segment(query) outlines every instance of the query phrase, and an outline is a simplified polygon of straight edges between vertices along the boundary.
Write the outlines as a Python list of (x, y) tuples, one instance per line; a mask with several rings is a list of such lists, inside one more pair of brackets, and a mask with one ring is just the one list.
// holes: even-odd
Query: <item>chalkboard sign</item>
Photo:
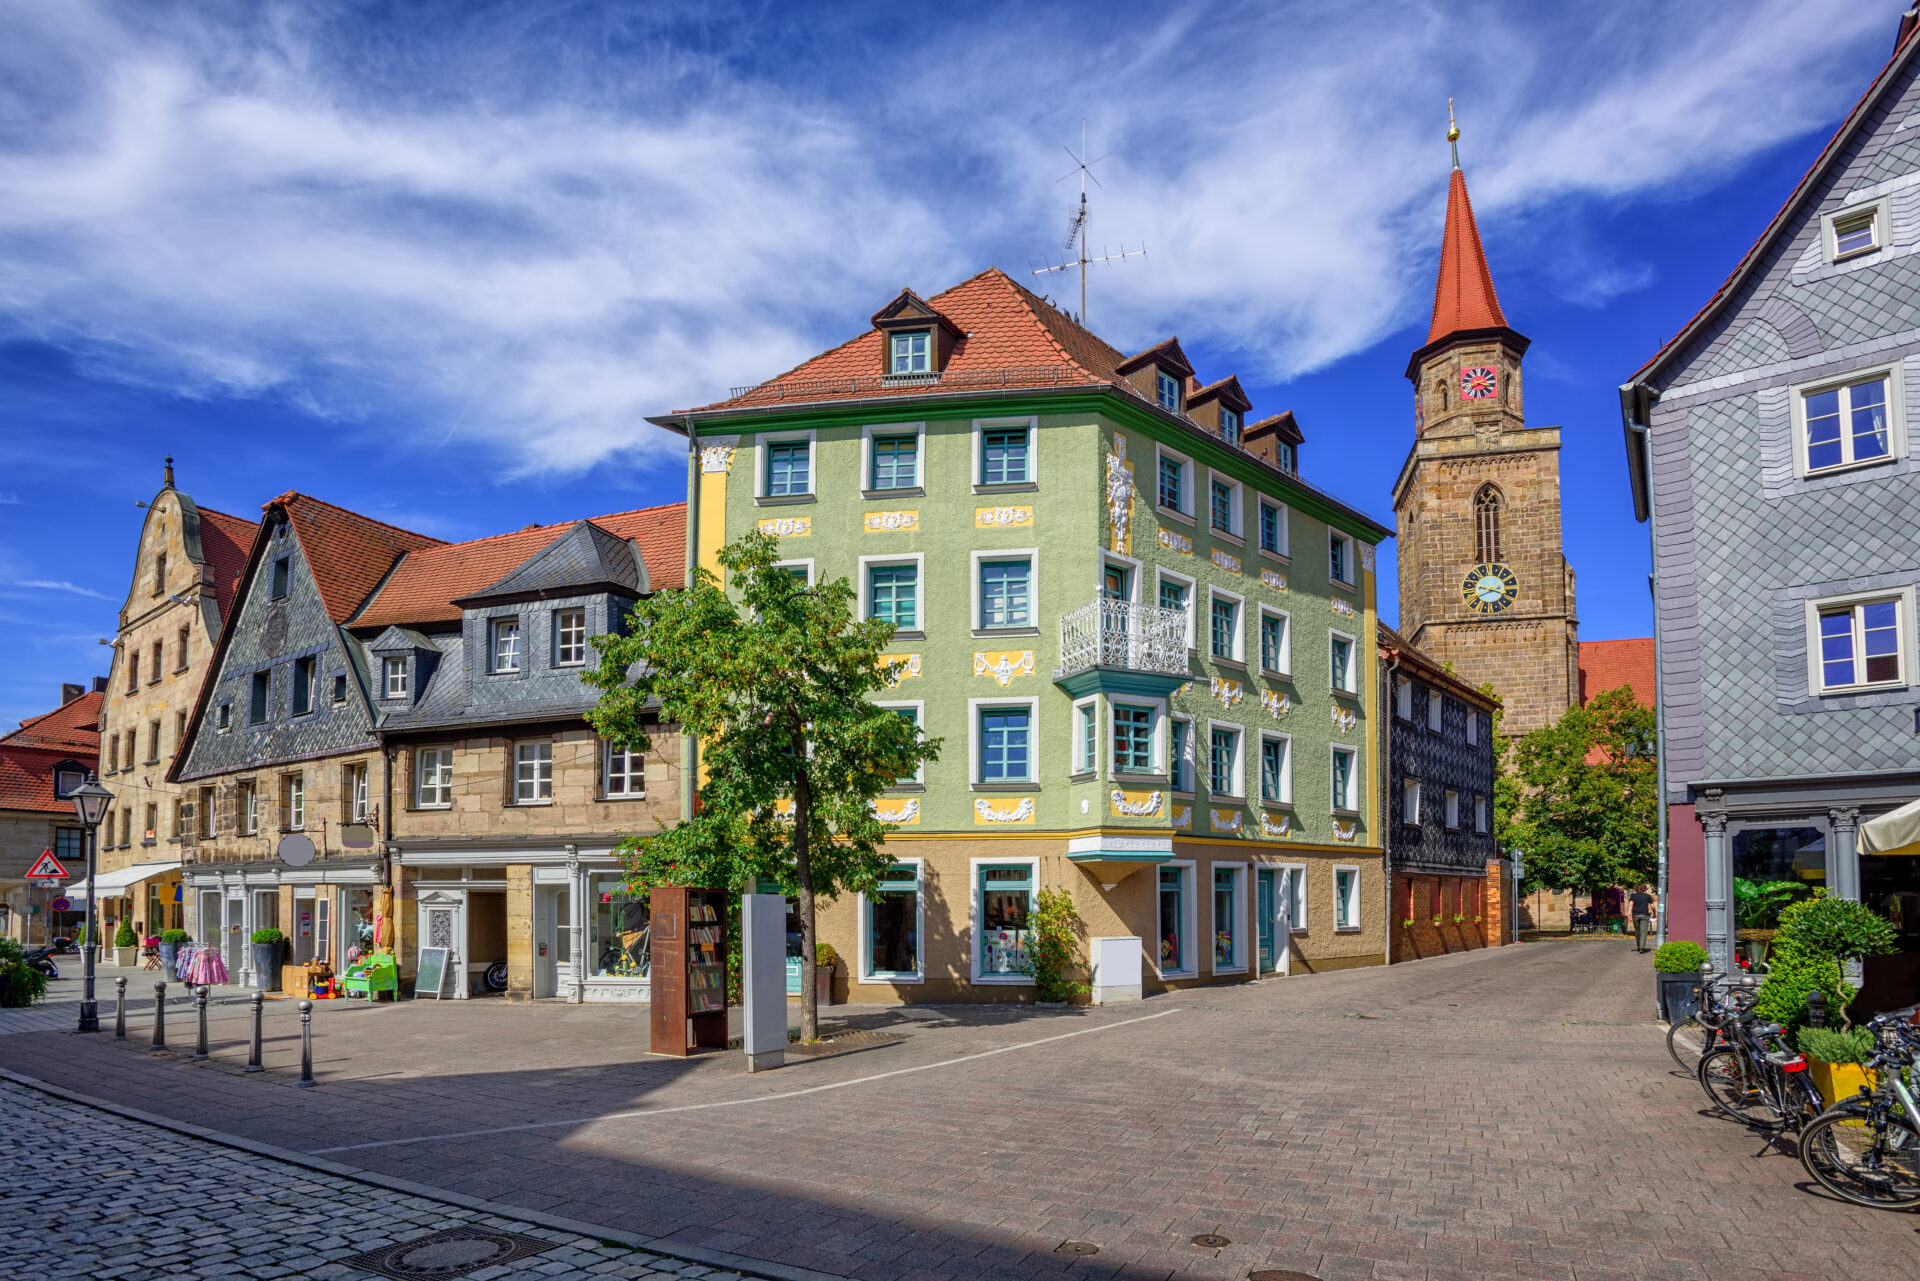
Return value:
[(450, 949), (443, 947), (420, 948), (415, 989), (415, 997), (431, 996), (440, 999), (445, 982), (446, 970)]

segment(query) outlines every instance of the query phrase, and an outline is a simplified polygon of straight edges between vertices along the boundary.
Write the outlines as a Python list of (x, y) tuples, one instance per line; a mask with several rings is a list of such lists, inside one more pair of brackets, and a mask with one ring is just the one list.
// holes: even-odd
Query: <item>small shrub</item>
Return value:
[(253, 944), (280, 944), (286, 939), (283, 932), (276, 928), (268, 927), (254, 931), (250, 938)]
[(816, 945), (816, 967), (823, 970), (832, 969), (838, 958), (837, 951), (831, 944), (819, 941)]
[(1889, 922), (1861, 903), (1820, 895), (1792, 905), (1782, 912), (1776, 943), (1788, 941), (1812, 954), (1839, 960), (1857, 960), (1872, 956), (1892, 954), (1898, 950), (1897, 939)]
[(119, 926), (114, 938), (114, 945), (121, 948), (134, 947), (138, 945), (138, 937), (134, 931), (130, 922), (122, 921)]
[(0, 936), (0, 1007), (17, 1008), (29, 1006), (44, 995), (46, 976), (25, 963), (23, 946), (16, 940)]
[(159, 937), (162, 944), (183, 944), (191, 941), (191, 934), (183, 929), (169, 929), (162, 932)]
[(1807, 999), (1814, 990), (1825, 992), (1830, 1018), (1842, 1018), (1846, 1007), (1857, 993), (1844, 980), (1840, 963), (1830, 958), (1811, 955), (1792, 945), (1778, 946), (1758, 994), (1755, 1011), (1761, 1018), (1782, 1024), (1794, 1033), (1807, 1022)]
[(1084, 926), (1072, 904), (1071, 896), (1063, 889), (1041, 889), (1036, 896), (1033, 909), (1029, 914), (1027, 943), (1028, 969), (1035, 979), (1035, 1000), (1050, 1003), (1067, 1001), (1076, 996), (1087, 996), (1091, 990), (1087, 984), (1066, 978), (1065, 971), (1072, 962), (1077, 937)]
[(1807, 1056), (1830, 1063), (1863, 1064), (1875, 1051), (1875, 1037), (1871, 1030), (1862, 1027), (1843, 1030), (1808, 1027), (1800, 1030), (1797, 1039), (1798, 1048)]
[(1709, 961), (1709, 957), (1703, 946), (1691, 941), (1677, 940), (1666, 943), (1656, 950), (1653, 959), (1653, 966), (1656, 971), (1664, 973), (1697, 973), (1702, 965)]

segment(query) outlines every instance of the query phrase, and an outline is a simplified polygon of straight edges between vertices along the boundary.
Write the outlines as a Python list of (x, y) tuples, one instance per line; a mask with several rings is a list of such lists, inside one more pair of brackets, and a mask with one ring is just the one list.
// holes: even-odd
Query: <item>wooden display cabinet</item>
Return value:
[(685, 1057), (698, 1049), (726, 1049), (728, 1037), (727, 998), (727, 892), (722, 890), (661, 886), (651, 890), (650, 942), (651, 1052)]

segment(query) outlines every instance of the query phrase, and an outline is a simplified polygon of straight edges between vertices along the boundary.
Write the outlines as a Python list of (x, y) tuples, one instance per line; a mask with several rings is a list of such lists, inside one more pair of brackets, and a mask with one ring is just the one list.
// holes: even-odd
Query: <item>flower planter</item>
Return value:
[(251, 944), (255, 986), (262, 991), (280, 990), (281, 985), (282, 955), (282, 943)]
[(121, 947), (117, 946), (113, 949), (115, 965), (124, 968), (132, 968), (138, 964), (138, 946), (128, 947)]
[(816, 967), (816, 987), (817, 1005), (823, 1007), (832, 1006), (832, 985), (833, 971), (831, 967)]
[(1656, 972), (1656, 997), (1664, 1019), (1671, 1024), (1681, 1022), (1699, 1011), (1700, 1005), (1699, 987), (1701, 980), (1698, 972)]
[(1807, 1061), (1809, 1072), (1828, 1107), (1856, 1095), (1860, 1090), (1871, 1086), (1877, 1074), (1868, 1071), (1857, 1063), (1830, 1063), (1808, 1056)]
[(158, 948), (162, 972), (167, 981), (178, 981), (178, 976), (175, 971), (179, 950), (181, 945), (176, 943), (160, 943)]

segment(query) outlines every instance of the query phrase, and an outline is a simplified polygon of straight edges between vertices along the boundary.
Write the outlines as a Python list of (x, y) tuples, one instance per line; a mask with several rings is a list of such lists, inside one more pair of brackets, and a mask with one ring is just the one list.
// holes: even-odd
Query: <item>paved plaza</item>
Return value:
[[(266, 1073), (244, 1075), (245, 1007), (213, 1007), (213, 1059), (189, 1062), (191, 1021), (169, 1010), (169, 1051), (148, 1051), (143, 1012), (124, 1043), (42, 1030), (0, 1037), (0, 1068), (315, 1162), (451, 1193), (469, 1211), (599, 1227), (622, 1241), (783, 1276), (796, 1269), (881, 1281), (1051, 1277), (1238, 1278), (1269, 1267), (1334, 1279), (1909, 1278), (1920, 1273), (1920, 1218), (1849, 1207), (1811, 1191), (1797, 1161), (1705, 1111), (1698, 1085), (1673, 1069), (1650, 1013), (1650, 968), (1626, 943), (1537, 944), (1418, 963), (1187, 992), (1114, 1009), (1053, 1011), (904, 1007), (833, 1015), (900, 1037), (866, 1050), (749, 1076), (737, 1052), (687, 1061), (648, 1057), (642, 1010), (492, 1002), (322, 1005), (315, 1017), (317, 1089), (296, 1089), (297, 1019), (288, 1001), (268, 1004)], [(124, 1149), (121, 1177), (89, 1172), (81, 1187), (150, 1207), (180, 1180), (169, 1153), (194, 1141), (150, 1133)], [(209, 1164), (209, 1195), (326, 1180), (296, 1167), (268, 1179)], [(35, 1126), (78, 1123), (71, 1103), (47, 1100), (7, 1126), (27, 1151), (46, 1150)], [(452, 1215), (422, 1196), (373, 1190), (363, 1201)], [(1068, 1240), (1098, 1247), (1090, 1256), (1056, 1252)]]

